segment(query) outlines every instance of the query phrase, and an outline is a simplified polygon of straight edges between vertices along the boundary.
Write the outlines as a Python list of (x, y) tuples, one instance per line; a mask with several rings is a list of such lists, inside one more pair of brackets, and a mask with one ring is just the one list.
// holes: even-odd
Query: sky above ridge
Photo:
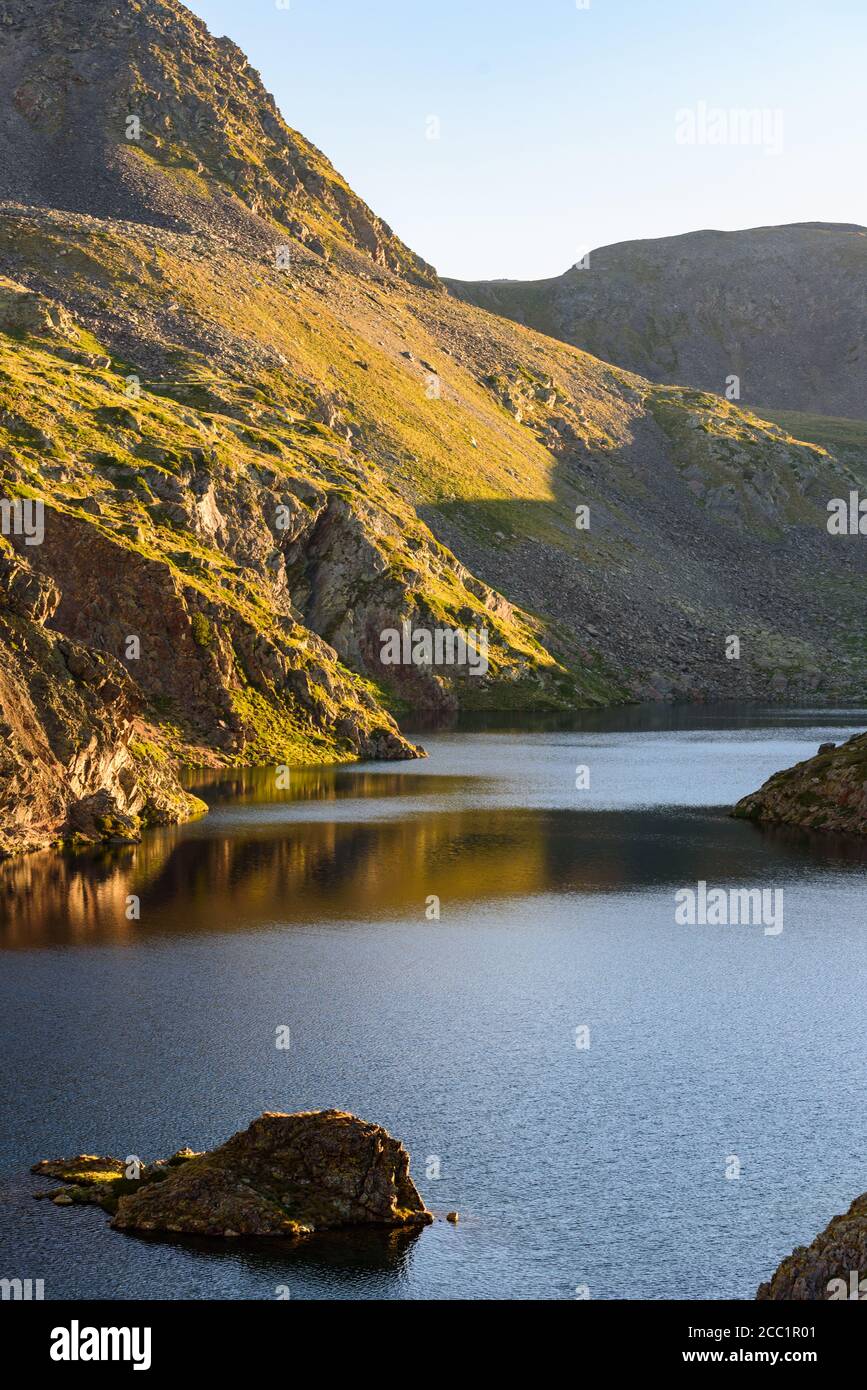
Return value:
[(799, 221), (867, 222), (863, 161), (867, 128), (863, 70), (867, 41), (866, 0), (587, 0), (499, 0), (186, 0), (216, 35), (227, 34), (246, 51), (289, 122), (324, 152), (357, 192), (417, 252), (448, 277), (533, 279), (558, 274), (595, 246), (710, 227), (726, 229)]

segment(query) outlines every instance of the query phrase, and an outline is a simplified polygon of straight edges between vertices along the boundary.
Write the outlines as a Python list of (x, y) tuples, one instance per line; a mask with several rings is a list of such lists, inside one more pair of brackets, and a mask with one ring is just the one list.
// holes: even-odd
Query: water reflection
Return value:
[(424, 795), (455, 795), (490, 784), (494, 780), (412, 771), (420, 764), (411, 762), (392, 765), (374, 765), (376, 770), (356, 766), (303, 768), (291, 770), (288, 787), (278, 787), (278, 770), (270, 768), (200, 769), (186, 778), (186, 786), (213, 807), (224, 804), (273, 806), (310, 803), (325, 804), (359, 799), (368, 801)]
[(671, 703), (658, 702), (593, 709), (537, 712), (509, 711), (437, 711), (417, 712), (400, 722), (409, 736), (432, 732), (455, 731), (466, 733), (493, 732), (523, 734), (549, 732), (606, 733), (639, 732), (643, 733), (778, 729), (787, 725), (803, 725), (806, 721), (853, 724), (862, 728), (867, 720), (867, 711), (861, 706), (819, 707), (814, 709), (733, 701), (722, 703)]
[[(592, 811), (487, 804), (476, 799), (485, 779), (327, 768), (296, 774), (287, 790), (275, 791), (273, 769), (220, 773), (195, 782), (214, 807), (210, 816), (190, 825), (149, 832), (141, 844), (74, 854), (46, 852), (0, 865), (0, 945), (8, 947), (78, 943), (130, 943), (156, 936), (178, 936), (330, 922), (402, 918), (424, 920), (425, 897), (435, 892), (449, 907), (557, 892), (588, 894), (688, 884), (712, 876), (717, 883), (768, 883), (820, 866), (863, 869), (867, 859), (865, 842), (792, 830), (765, 830), (729, 819), (724, 808), (639, 808)], [(343, 820), (328, 816), (327, 805), (352, 802)], [(384, 799), (401, 798), (400, 814), (380, 814)], [(310, 819), (303, 807), (312, 802), (327, 809), (319, 819)], [(140, 916), (129, 909), (135, 898)]]
[(393, 1286), (408, 1276), (415, 1245), (425, 1228), (358, 1227), (349, 1232), (345, 1230), (326, 1231), (294, 1240), (283, 1238), (236, 1239), (230, 1243), (218, 1238), (138, 1232), (122, 1232), (123, 1238), (142, 1245), (170, 1247), (172, 1251), (183, 1251), (188, 1258), (212, 1265), (219, 1261), (240, 1267), (252, 1276), (272, 1281), (275, 1288), (289, 1278), (294, 1282), (306, 1279), (321, 1280), (323, 1276), (338, 1276), (343, 1284), (362, 1277), (367, 1283), (370, 1275), (380, 1276), (385, 1287)]

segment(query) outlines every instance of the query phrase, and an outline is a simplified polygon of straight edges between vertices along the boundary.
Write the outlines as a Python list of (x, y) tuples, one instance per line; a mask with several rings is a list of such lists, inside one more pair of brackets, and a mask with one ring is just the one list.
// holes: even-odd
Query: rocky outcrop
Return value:
[(181, 820), (205, 809), (202, 802), (184, 792), (162, 750), (150, 740), (140, 692), (116, 659), (46, 629), (60, 602), (60, 591), (50, 578), (39, 574), (7, 549), (0, 551), (0, 856), (24, 849), (35, 849), (60, 840), (136, 840), (143, 825)]
[(867, 733), (857, 735), (841, 745), (826, 744), (810, 759), (775, 774), (759, 790), (739, 800), (732, 813), (736, 817), (764, 823), (794, 825), (811, 830), (832, 831), (861, 835), (867, 834)]
[(396, 759), (416, 757), (420, 751), (403, 737), (369, 691), (338, 664), (334, 650), (307, 629), (274, 597), (271, 614), (259, 614), (196, 580), (208, 567), (189, 552), (174, 561), (136, 546), (124, 530), (114, 533), (89, 518), (45, 507), (43, 543), (32, 549), (32, 564), (56, 582), (59, 598), (52, 625), (75, 640), (86, 640), (123, 662), (154, 708), (183, 727), (190, 740), (220, 751), (236, 760), (285, 762), (309, 760), (310, 749), (324, 761), (365, 757)]
[(756, 1296), (758, 1300), (815, 1301), (864, 1300), (867, 1296), (867, 1194), (863, 1194), (854, 1201), (846, 1213), (836, 1216), (808, 1247), (799, 1246), (781, 1262), (771, 1279), (760, 1286)]
[(61, 305), (5, 277), (0, 276), (0, 332), (11, 334), (32, 334), (62, 339), (76, 340), (79, 335), (73, 319)]
[(409, 1156), (402, 1144), (381, 1127), (339, 1110), (288, 1114), (267, 1112), (214, 1151), (198, 1154), (187, 1149), (162, 1162), (146, 1166), (133, 1178), (120, 1160), (83, 1155), (73, 1159), (38, 1163), (31, 1171), (71, 1183), (67, 1189), (46, 1194), (61, 1205), (96, 1203), (113, 1212), (112, 1226), (117, 1230), (222, 1236), (298, 1236), (345, 1226), (420, 1227), (433, 1221), (409, 1175)]

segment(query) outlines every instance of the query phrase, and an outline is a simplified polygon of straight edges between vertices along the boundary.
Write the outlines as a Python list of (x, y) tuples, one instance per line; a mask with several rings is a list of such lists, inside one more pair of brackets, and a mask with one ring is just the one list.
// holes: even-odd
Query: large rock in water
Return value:
[[(800, 1246), (782, 1261), (770, 1280), (760, 1286), (756, 1296), (758, 1300), (802, 1301), (826, 1301), (859, 1297), (858, 1286), (860, 1279), (867, 1274), (867, 1194), (861, 1194), (844, 1214), (835, 1216), (809, 1247)], [(867, 1283), (863, 1290), (867, 1297)]]
[(766, 823), (789, 824), (817, 830), (867, 834), (867, 732), (855, 736), (840, 746), (824, 745), (815, 756), (789, 769), (776, 773), (758, 790), (739, 801), (732, 812), (734, 816)]
[(405, 1148), (382, 1127), (336, 1110), (292, 1114), (266, 1113), (221, 1146), (168, 1169), (168, 1176), (121, 1197), (111, 1225), (123, 1231), (154, 1231), (225, 1236), (297, 1235), (341, 1226), (360, 1225), (413, 1226), (428, 1224), (432, 1219), (409, 1175), (409, 1157)]

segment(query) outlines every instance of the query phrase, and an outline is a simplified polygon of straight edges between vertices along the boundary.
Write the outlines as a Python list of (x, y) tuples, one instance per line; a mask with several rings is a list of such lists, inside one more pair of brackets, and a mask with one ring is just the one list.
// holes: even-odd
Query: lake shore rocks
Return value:
[(815, 756), (790, 768), (774, 774), (760, 789), (739, 801), (732, 811), (733, 816), (762, 823), (797, 825), (807, 829), (867, 835), (867, 733), (862, 733), (839, 745), (823, 744)]
[(298, 1236), (335, 1228), (364, 1225), (419, 1227), (433, 1222), (409, 1174), (409, 1156), (403, 1145), (380, 1126), (334, 1109), (290, 1114), (267, 1112), (219, 1147), (204, 1154), (182, 1149), (170, 1159), (142, 1167), (138, 1178), (127, 1176), (128, 1167), (119, 1160), (84, 1155), (74, 1159), (42, 1161), (31, 1170), (72, 1184), (67, 1189), (42, 1194), (63, 1205), (96, 1203), (113, 1214), (112, 1225), (117, 1230), (231, 1237), (252, 1236)]
[(834, 1301), (867, 1297), (867, 1277), (862, 1284), (862, 1276), (867, 1275), (867, 1192), (855, 1199), (846, 1213), (835, 1216), (808, 1247), (800, 1246), (782, 1261), (770, 1280), (760, 1285), (756, 1295), (757, 1300), (814, 1301)]

